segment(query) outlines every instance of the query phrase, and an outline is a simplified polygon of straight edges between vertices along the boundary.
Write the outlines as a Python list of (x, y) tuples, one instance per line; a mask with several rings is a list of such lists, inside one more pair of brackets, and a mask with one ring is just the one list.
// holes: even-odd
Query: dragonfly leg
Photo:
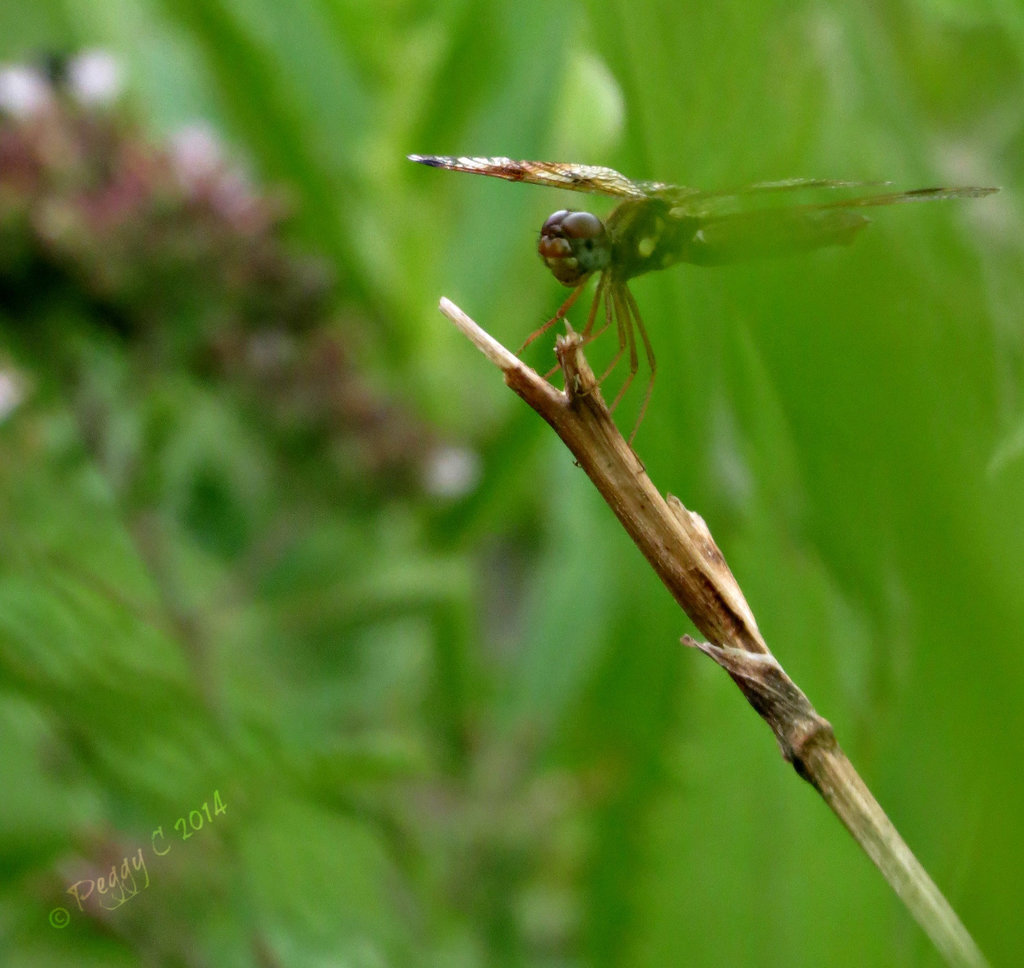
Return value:
[[(589, 311), (586, 323), (581, 336), (584, 343), (588, 342), (605, 329), (608, 322), (595, 334), (590, 335), (602, 300), (602, 288), (599, 284)], [(557, 319), (565, 317), (565, 313), (575, 300), (582, 288), (582, 284), (569, 297), (552, 320), (548, 321), (542, 329), (531, 335), (517, 353), (521, 353), (524, 348), (538, 336), (550, 327)], [(551, 369), (544, 374), (544, 379), (549, 380), (559, 368), (557, 362)]]
[(537, 339), (545, 334), (557, 323), (565, 318), (568, 311), (576, 301), (583, 289), (587, 280), (583, 280), (573, 291), (553, 316), (540, 327), (530, 334), (516, 352), (517, 356), (521, 355), (523, 351)]
[(647, 386), (636, 422), (628, 438), (628, 442), (631, 447), (640, 425), (644, 418), (653, 390), (656, 373), (656, 359), (638, 307), (634, 298), (629, 290), (624, 287), (624, 295), (631, 319), (631, 324), (634, 323), (639, 333), (645, 352), (650, 374)]
[[(582, 334), (584, 345), (597, 339), (612, 324), (614, 316), (614, 302), (608, 297), (609, 282), (607, 276), (602, 276), (598, 284), (587, 322)], [(601, 384), (614, 367), (622, 353), (623, 347), (620, 327), (620, 341), (619, 348), (609, 366), (597, 381), (597, 385)], [(604, 318), (602, 323), (595, 332), (594, 327), (599, 309), (603, 301), (604, 308)]]
[[(584, 346), (600, 336), (611, 323), (611, 305), (605, 294), (606, 285), (603, 276), (598, 285), (588, 315), (586, 323), (581, 335)], [(594, 332), (594, 326), (602, 301), (604, 305), (604, 323)]]
[(595, 337), (609, 327), (614, 316), (617, 330), (618, 344), (616, 352), (597, 381), (600, 386), (616, 367), (628, 345), (628, 339), (621, 316), (617, 311), (617, 304), (613, 299), (609, 299), (606, 305), (606, 320), (604, 325)]
[[(612, 321), (611, 306), (606, 294), (607, 284), (607, 279), (602, 276), (598, 283), (595, 293), (595, 297), (588, 315), (587, 322), (581, 335), (585, 344), (589, 343), (598, 337), (608, 328)], [(597, 318), (598, 310), (603, 300), (605, 308), (603, 324), (594, 332), (594, 325)]]
[(617, 287), (614, 292), (615, 308), (615, 313), (619, 330), (620, 347), (613, 364), (620, 357), (627, 346), (629, 351), (629, 372), (612, 403), (610, 408), (613, 412), (632, 383), (638, 370), (638, 357), (634, 329), (633, 309), (637, 308), (628, 289), (625, 285)]

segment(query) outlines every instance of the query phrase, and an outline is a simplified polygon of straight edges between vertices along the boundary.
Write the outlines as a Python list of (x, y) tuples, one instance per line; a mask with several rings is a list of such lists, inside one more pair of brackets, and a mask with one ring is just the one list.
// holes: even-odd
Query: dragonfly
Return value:
[(537, 246), (541, 259), (559, 282), (574, 289), (555, 314), (525, 340), (519, 353), (563, 319), (596, 273), (598, 282), (581, 337), (585, 343), (614, 327), (619, 345), (599, 382), (603, 381), (627, 355), (630, 369), (612, 404), (613, 411), (640, 370), (638, 343), (646, 359), (649, 376), (638, 417), (629, 439), (631, 444), (649, 405), (657, 369), (655, 354), (637, 304), (627, 284), (632, 278), (679, 263), (716, 266), (849, 244), (871, 221), (860, 209), (931, 200), (985, 197), (997, 188), (967, 187), (937, 187), (898, 192), (874, 192), (817, 203), (787, 202), (796, 193), (812, 189), (865, 191), (888, 183), (799, 178), (756, 183), (729, 191), (708, 191), (660, 182), (633, 180), (610, 168), (580, 164), (518, 160), (502, 157), (457, 157), (413, 154), (408, 159), (432, 167), (623, 199), (603, 221), (591, 212), (565, 209), (553, 213), (543, 224)]

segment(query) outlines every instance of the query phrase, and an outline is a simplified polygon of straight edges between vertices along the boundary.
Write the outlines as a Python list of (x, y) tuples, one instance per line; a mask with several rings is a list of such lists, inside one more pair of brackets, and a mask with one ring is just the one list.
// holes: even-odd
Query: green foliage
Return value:
[[(910, 0), (894, 3), (389, 4), (50, 0), (0, 14), (0, 58), (17, 61), (46, 48), (106, 48), (124, 65), (128, 110), (61, 105), (64, 143), (114, 145), (89, 189), (71, 151), (11, 192), (12, 152), (0, 155), (0, 375), (22, 398), (0, 423), (0, 953), (4, 965), (122, 964), (579, 965), (935, 965), (939, 958), (821, 802), (781, 763), (763, 726), (720, 670), (677, 644), (688, 625), (567, 455), (434, 310), (443, 293), (513, 348), (565, 298), (530, 251), (538, 225), (555, 208), (600, 200), (418, 168), (406, 153), (491, 154), (610, 164), (630, 175), (713, 188), (797, 176), (1003, 186), (995, 198), (878, 210), (857, 245), (776, 262), (651, 274), (633, 286), (659, 359), (658, 383), (636, 446), (654, 481), (706, 517), (778, 658), (834, 727), (856, 766), (995, 965), (1011, 963), (1024, 944), (1019, 915), (1024, 787), (1012, 774), (1024, 746), (1024, 501), (1021, 248), (1013, 216), (1020, 173), (1022, 23), (998, 7)], [(252, 219), (223, 220), (211, 195), (174, 179), (168, 140), (196, 120), (212, 125), (225, 145), (213, 182), (244, 186)], [(120, 906), (76, 905), (67, 887), (104, 876), (142, 848), (150, 883)], [(99, 218), (119, 170), (143, 188), (127, 218)], [(551, 341), (541, 340), (528, 359), (546, 368)], [(636, 390), (619, 408), (625, 426), (640, 403)], [(0, 139), (27, 122), (0, 115)], [(58, 905), (71, 915), (64, 929), (47, 923)]]

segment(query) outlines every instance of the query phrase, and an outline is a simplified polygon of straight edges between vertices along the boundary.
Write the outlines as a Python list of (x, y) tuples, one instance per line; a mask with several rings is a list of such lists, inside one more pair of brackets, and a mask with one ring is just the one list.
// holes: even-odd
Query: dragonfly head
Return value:
[(538, 244), (538, 253), (558, 281), (567, 286), (576, 286), (592, 273), (603, 269), (608, 265), (610, 257), (610, 244), (604, 223), (593, 214), (581, 211), (561, 210), (549, 216), (542, 227)]

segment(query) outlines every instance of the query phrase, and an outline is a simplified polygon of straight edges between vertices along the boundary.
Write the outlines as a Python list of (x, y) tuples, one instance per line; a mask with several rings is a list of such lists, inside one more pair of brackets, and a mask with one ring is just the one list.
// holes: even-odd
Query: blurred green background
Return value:
[[(798, 176), (1002, 186), (995, 198), (878, 210), (855, 247), (751, 266), (671, 269), (634, 283), (659, 359), (659, 380), (636, 446), (654, 481), (707, 519), (778, 658), (834, 728), (855, 765), (995, 966), (1016, 964), (1024, 947), (1024, 712), (1024, 268), (1018, 227), (1024, 132), (1024, 6), (979, 0), (477, 3), (232, 0), (47, 0), (0, 6), (0, 57), (6, 70), (89, 49), (120, 65), (121, 100), (82, 106), (81, 86), (0, 116), (0, 398), (0, 960), (4, 965), (369, 966), (939, 965), (937, 954), (828, 810), (780, 759), (769, 732), (716, 666), (677, 644), (688, 624), (563, 448), (435, 309), (445, 294), (513, 348), (565, 298), (533, 252), (542, 219), (580, 197), (416, 167), (406, 153), (480, 154), (610, 164), (630, 175), (710, 188)], [(552, 339), (542, 340), (529, 360), (547, 368)]]

